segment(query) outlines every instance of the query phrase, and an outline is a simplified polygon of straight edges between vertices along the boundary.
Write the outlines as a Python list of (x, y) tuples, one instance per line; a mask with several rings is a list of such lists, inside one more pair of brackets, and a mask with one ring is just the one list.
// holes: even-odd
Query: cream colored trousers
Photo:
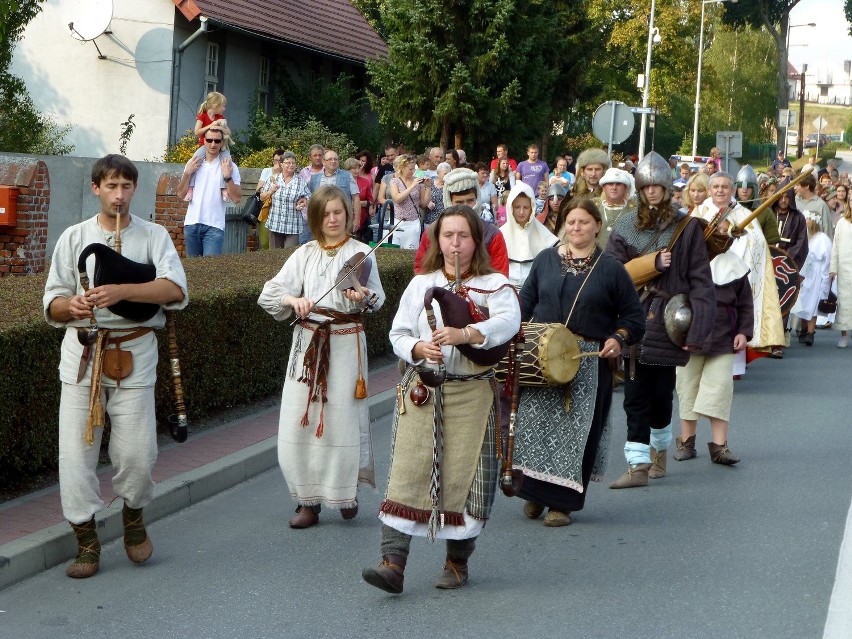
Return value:
[[(115, 473), (112, 482), (114, 492), (131, 508), (143, 508), (152, 501), (154, 484), (152, 474), (158, 451), (156, 429), (154, 387), (130, 388), (117, 388), (104, 386), (104, 411), (110, 416), (111, 430), (109, 454)], [(70, 523), (83, 524), (106, 505), (101, 498), (99, 480), (96, 472), (103, 429), (95, 428), (93, 445), (88, 445), (84, 438), (89, 402), (89, 387), (63, 383), (59, 416), (59, 464), (60, 492), (63, 514)]]

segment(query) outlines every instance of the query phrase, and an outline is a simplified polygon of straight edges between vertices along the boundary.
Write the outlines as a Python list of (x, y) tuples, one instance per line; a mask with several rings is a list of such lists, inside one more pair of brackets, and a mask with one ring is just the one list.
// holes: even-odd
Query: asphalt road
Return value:
[[(593, 483), (585, 509), (570, 527), (552, 530), (522, 517), (522, 502), (500, 496), (471, 563), (471, 582), (459, 591), (439, 591), (432, 586), (443, 561), (443, 545), (414, 540), (403, 596), (389, 596), (361, 582), (360, 569), (379, 561), (378, 493), (361, 495), (361, 515), (345, 523), (333, 512), (322, 513), (320, 527), (294, 532), (285, 524), (293, 508), (279, 471), (270, 472), (150, 526), (156, 552), (147, 566), (130, 565), (119, 542), (105, 546), (100, 574), (84, 582), (67, 579), (61, 566), (0, 592), (0, 639), (100, 638), (321, 637), (419, 638), (509, 636), (616, 638), (813, 638), (822, 636), (852, 489), (850, 480), (849, 377), (852, 349), (838, 351), (836, 331), (818, 331), (814, 348), (793, 345), (783, 361), (762, 360), (752, 364), (744, 380), (737, 383), (729, 445), (744, 461), (732, 468), (710, 464), (706, 448), (710, 426), (699, 424), (699, 458), (685, 462), (669, 461), (669, 475), (645, 488), (614, 491)], [(623, 470), (624, 417), (618, 392), (613, 405), (613, 442), (607, 479), (612, 482)], [(374, 424), (374, 438), (381, 489), (387, 473), (390, 425), (387, 418)]]

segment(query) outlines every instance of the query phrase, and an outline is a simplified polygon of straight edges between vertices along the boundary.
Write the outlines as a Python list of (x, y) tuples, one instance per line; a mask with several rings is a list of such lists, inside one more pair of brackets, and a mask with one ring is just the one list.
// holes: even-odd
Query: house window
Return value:
[(219, 44), (214, 42), (208, 42), (207, 49), (206, 65), (205, 88), (205, 94), (211, 92), (218, 90), (218, 86), (219, 48)]
[(825, 85), (821, 87), (820, 88), (820, 94), (823, 98), (828, 96), (828, 92), (829, 86)]
[(263, 56), (260, 59), (260, 64), (258, 84), (258, 109), (262, 110), (264, 113), (268, 113), (269, 101), (270, 75), (270, 58)]

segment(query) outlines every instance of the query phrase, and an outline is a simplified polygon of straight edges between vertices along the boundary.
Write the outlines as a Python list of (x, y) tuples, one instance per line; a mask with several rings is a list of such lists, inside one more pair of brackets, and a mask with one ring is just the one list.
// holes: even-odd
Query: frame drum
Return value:
[[(579, 345), (570, 330), (560, 323), (544, 323), (524, 322), (522, 325), (526, 341), (518, 373), (520, 386), (554, 386), (566, 384), (574, 378), (579, 368), (579, 360), (573, 358), (579, 353)], [(508, 355), (496, 366), (496, 378), (502, 382), (508, 377)]]

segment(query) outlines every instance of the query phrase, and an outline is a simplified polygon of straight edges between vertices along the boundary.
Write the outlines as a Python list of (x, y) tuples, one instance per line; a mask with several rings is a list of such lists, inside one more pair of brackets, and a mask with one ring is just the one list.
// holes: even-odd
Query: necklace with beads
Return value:
[(349, 241), (350, 237), (347, 235), (341, 242), (331, 245), (326, 246), (321, 243), (320, 242), (320, 246), (327, 256), (332, 257), (336, 255), (338, 251), (345, 243)]
[(560, 255), (562, 275), (564, 276), (570, 273), (575, 276), (583, 273), (588, 270), (596, 250), (592, 250), (588, 256), (581, 258), (574, 257), (567, 245), (563, 245), (565, 247), (566, 255)]
[[(461, 274), (459, 279), (463, 281), (469, 279), (472, 275), (471, 271), (466, 271)], [(446, 279), (451, 283), (456, 281), (456, 275), (444, 272)]]

